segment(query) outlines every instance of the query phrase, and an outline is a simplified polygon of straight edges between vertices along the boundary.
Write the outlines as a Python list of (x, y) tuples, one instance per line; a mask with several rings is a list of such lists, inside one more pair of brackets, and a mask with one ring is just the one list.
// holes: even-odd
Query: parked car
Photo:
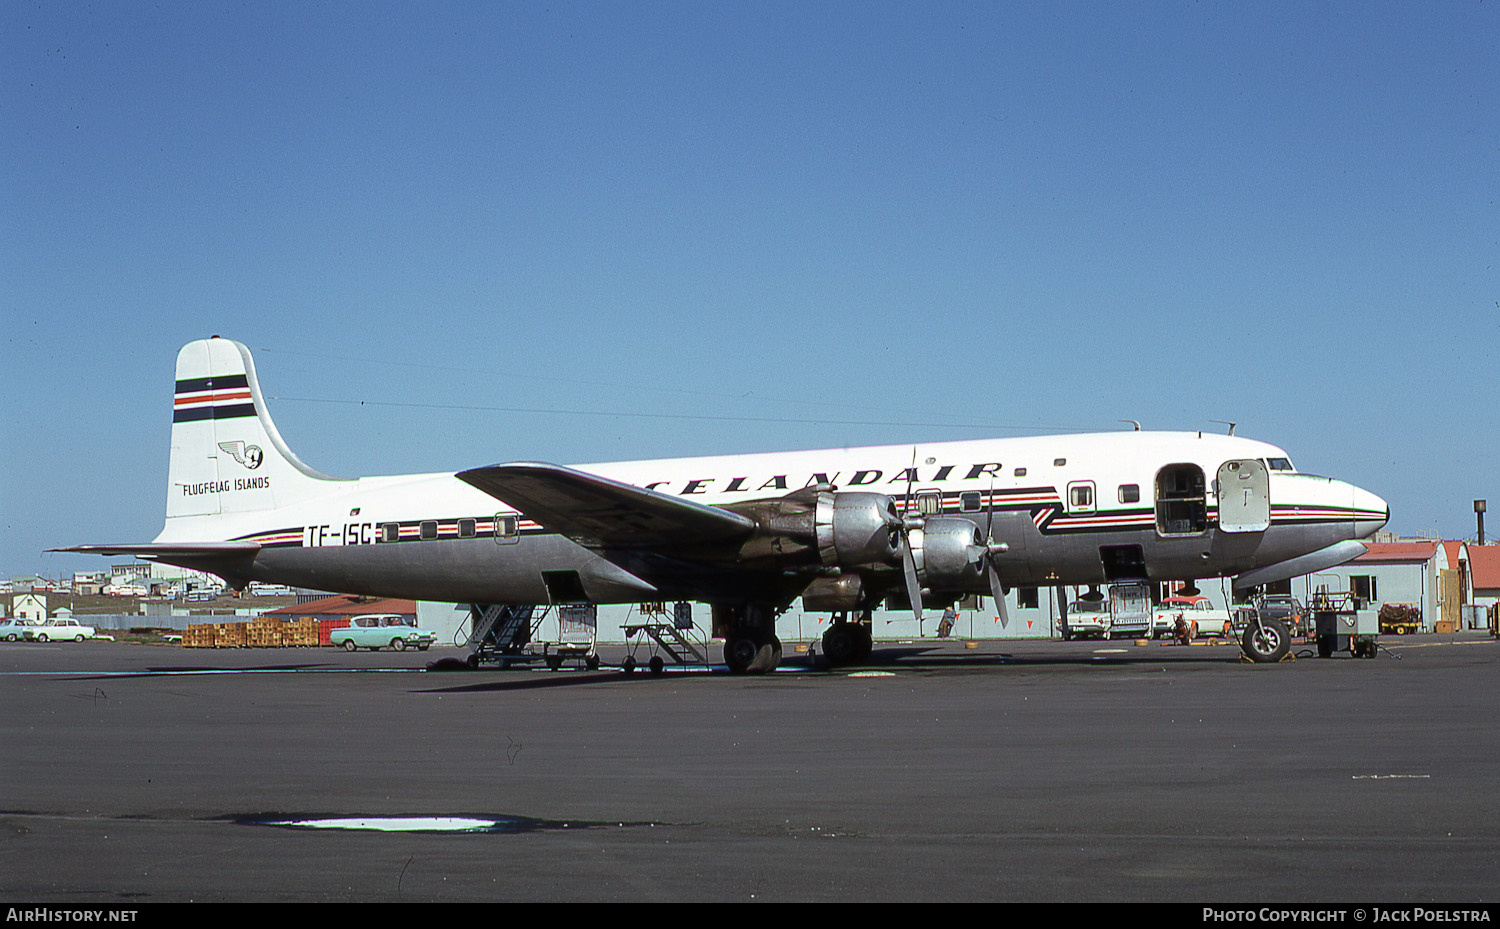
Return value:
[(1087, 637), (1104, 639), (1109, 637), (1111, 616), (1109, 602), (1103, 599), (1094, 601), (1078, 600), (1069, 602), (1064, 640), (1068, 640)]
[(29, 638), (31, 633), (31, 626), (28, 620), (17, 618), (0, 618), (0, 639), (9, 642), (19, 641)]
[(352, 617), (349, 627), (331, 630), (329, 638), (332, 645), (341, 646), (351, 652), (363, 647), (376, 650), (387, 646), (399, 652), (411, 646), (422, 650), (428, 649), (436, 639), (436, 633), (430, 630), (418, 628), (413, 618), (394, 614), (369, 614)]
[(1309, 631), (1310, 621), (1303, 606), (1293, 595), (1265, 595), (1257, 599), (1255, 604), (1257, 611), (1262, 618), (1275, 619), (1285, 623), (1291, 634), (1296, 635)]
[(80, 624), (77, 620), (70, 617), (43, 619), (30, 627), (30, 639), (38, 642), (61, 641), (71, 640), (80, 642), (95, 637), (96, 631), (94, 627)]
[(1215, 608), (1206, 596), (1175, 596), (1164, 598), (1153, 614), (1153, 635), (1173, 635), (1179, 617), (1188, 624), (1193, 637), (1231, 635), (1236, 626), (1229, 611)]

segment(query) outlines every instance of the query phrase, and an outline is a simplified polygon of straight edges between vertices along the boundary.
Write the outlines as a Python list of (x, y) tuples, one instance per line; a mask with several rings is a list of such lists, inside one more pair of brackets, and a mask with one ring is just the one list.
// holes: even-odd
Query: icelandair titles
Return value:
[[(856, 470), (845, 484), (839, 481), (845, 472), (814, 473), (804, 486), (826, 484), (844, 487), (866, 486), (882, 482), (884, 472), (876, 469)], [(759, 485), (753, 485), (749, 477), (737, 477), (730, 479), (729, 484), (718, 491), (724, 493), (773, 490), (786, 491), (791, 489), (787, 475), (775, 475)], [(948, 481), (958, 467), (954, 465), (943, 465), (938, 467), (934, 477), (920, 478), (915, 467), (904, 468), (884, 483), (891, 484), (924, 483)], [(722, 478), (690, 479), (678, 493), (682, 495), (706, 494), (717, 490), (711, 486)], [(971, 465), (962, 480), (974, 480), (984, 476), (997, 477), (1002, 466), (999, 462)], [(644, 485), (646, 490), (660, 490), (671, 481), (657, 481)]]

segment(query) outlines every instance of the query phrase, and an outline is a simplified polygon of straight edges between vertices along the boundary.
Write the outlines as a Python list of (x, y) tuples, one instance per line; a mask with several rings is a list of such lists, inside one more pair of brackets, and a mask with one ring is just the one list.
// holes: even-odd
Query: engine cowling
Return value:
[(972, 589), (985, 579), (983, 556), (987, 550), (983, 536), (978, 526), (968, 520), (942, 517), (928, 517), (918, 538), (914, 533), (912, 542), (925, 586), (935, 589)]
[(900, 532), (904, 523), (892, 498), (881, 494), (857, 492), (824, 492), (819, 494), (815, 514), (815, 530), (820, 560), (826, 565), (842, 567), (900, 563)]

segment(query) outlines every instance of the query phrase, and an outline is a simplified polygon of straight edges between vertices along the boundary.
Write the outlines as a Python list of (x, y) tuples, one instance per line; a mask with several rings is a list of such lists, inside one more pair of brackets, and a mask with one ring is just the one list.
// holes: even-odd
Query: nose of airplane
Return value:
[(1353, 498), (1352, 503), (1354, 530), (1354, 538), (1358, 539), (1367, 538), (1383, 527), (1388, 522), (1390, 514), (1388, 503), (1382, 498), (1373, 493), (1350, 484)]

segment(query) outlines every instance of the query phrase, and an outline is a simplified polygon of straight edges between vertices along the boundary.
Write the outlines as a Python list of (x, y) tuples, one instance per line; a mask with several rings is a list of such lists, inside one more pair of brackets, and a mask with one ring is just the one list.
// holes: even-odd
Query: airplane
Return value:
[[(572, 465), (522, 461), (433, 474), (336, 479), (307, 466), (287, 446), (268, 413), (248, 348), (216, 336), (186, 344), (177, 355), (165, 526), (152, 543), (76, 545), (56, 551), (132, 556), (215, 573), (238, 589), (256, 580), (347, 593), (481, 605), (618, 604), (684, 600), (708, 603), (728, 669), (740, 674), (771, 672), (782, 658), (774, 620), (800, 597), (805, 609), (834, 616), (822, 640), (823, 657), (834, 666), (861, 662), (871, 653), (871, 611), (887, 601), (920, 612), (970, 595), (990, 595), (1005, 622), (1005, 591), (1014, 587), (1156, 582), (1232, 576), (1237, 590), (1326, 569), (1363, 553), (1360, 541), (1389, 521), (1389, 507), (1379, 496), (1340, 480), (1300, 473), (1282, 448), (1228, 433), (1125, 431)], [(1288, 629), (1267, 618), (1247, 630), (1241, 647), (1253, 661), (1277, 661), (1289, 650)]]

